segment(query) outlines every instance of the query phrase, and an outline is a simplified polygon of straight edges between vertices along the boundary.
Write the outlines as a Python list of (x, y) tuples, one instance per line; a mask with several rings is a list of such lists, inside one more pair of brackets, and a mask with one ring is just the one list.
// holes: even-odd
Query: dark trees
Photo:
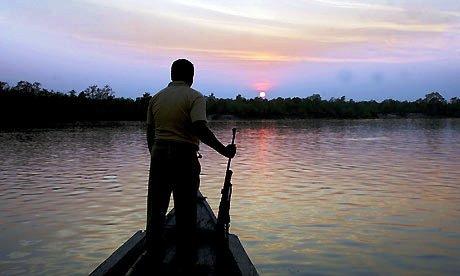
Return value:
[[(418, 117), (422, 116), (443, 117), (460, 117), (460, 99), (456, 97), (447, 102), (441, 94), (437, 92), (428, 93), (424, 98), (413, 102), (388, 99), (381, 102), (371, 101), (356, 101), (342, 97), (328, 100), (322, 99), (318, 93), (305, 98), (280, 98), (270, 99), (258, 98), (247, 99), (238, 94), (234, 99), (226, 99), (216, 98), (212, 93), (207, 97), (207, 113), (212, 119), (227, 118), (254, 119), (272, 119), (333, 118), (351, 118), (349, 119), (388, 117)], [(145, 120), (147, 108), (152, 95), (147, 92), (135, 99), (125, 98), (117, 98), (111, 87), (107, 85), (101, 88), (96, 85), (92, 85), (78, 94), (74, 89), (65, 94), (44, 89), (39, 82), (32, 83), (25, 81), (21, 81), (11, 88), (6, 82), (0, 82), (0, 125), (39, 125), (50, 123), (74, 121), (86, 121)]]

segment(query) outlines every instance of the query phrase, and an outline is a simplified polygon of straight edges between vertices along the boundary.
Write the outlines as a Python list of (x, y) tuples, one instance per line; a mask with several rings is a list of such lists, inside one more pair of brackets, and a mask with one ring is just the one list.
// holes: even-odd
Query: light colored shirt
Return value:
[(147, 123), (155, 125), (155, 140), (170, 140), (195, 144), (199, 146), (199, 139), (192, 133), (192, 123), (198, 121), (202, 120), (206, 121), (206, 102), (204, 96), (199, 92), (189, 87), (185, 82), (179, 81), (173, 81), (165, 88), (153, 96), (149, 104), (147, 116)]

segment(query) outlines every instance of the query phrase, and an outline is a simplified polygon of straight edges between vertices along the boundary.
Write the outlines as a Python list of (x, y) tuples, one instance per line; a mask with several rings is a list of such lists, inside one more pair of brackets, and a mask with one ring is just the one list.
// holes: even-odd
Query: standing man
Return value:
[(147, 207), (147, 252), (157, 261), (161, 261), (162, 254), (161, 237), (171, 193), (173, 193), (177, 231), (177, 260), (186, 267), (194, 264), (196, 256), (195, 239), (197, 212), (197, 194), (200, 181), (199, 176), (201, 168), (197, 157), (200, 140), (227, 158), (232, 158), (236, 152), (236, 147), (232, 145), (224, 146), (215, 136), (207, 126), (206, 115), (206, 104), (204, 96), (192, 88), (194, 73), (194, 65), (189, 61), (182, 58), (173, 62), (171, 69), (171, 81), (168, 86), (153, 96), (149, 104), (147, 118), (147, 138), (149, 150), (151, 155)]

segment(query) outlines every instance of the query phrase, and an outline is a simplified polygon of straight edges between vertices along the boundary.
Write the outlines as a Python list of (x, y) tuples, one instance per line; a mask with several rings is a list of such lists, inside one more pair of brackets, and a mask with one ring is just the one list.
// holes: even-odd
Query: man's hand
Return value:
[(235, 145), (230, 144), (225, 147), (225, 151), (222, 153), (225, 157), (229, 158), (233, 158), (235, 156), (236, 152), (236, 145)]

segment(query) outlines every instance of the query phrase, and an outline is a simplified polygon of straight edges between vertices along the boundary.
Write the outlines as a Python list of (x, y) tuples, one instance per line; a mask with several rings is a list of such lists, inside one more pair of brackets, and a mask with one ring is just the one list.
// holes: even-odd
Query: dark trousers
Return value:
[(173, 194), (176, 222), (177, 238), (177, 245), (176, 249), (178, 261), (187, 263), (194, 262), (196, 255), (196, 244), (197, 194), (200, 182), (199, 176), (201, 168), (197, 156), (197, 146), (190, 144), (159, 140), (154, 143), (151, 155), (147, 207), (147, 249), (150, 255), (161, 259), (162, 244), (161, 237), (163, 232), (166, 212), (169, 204), (171, 191)]

